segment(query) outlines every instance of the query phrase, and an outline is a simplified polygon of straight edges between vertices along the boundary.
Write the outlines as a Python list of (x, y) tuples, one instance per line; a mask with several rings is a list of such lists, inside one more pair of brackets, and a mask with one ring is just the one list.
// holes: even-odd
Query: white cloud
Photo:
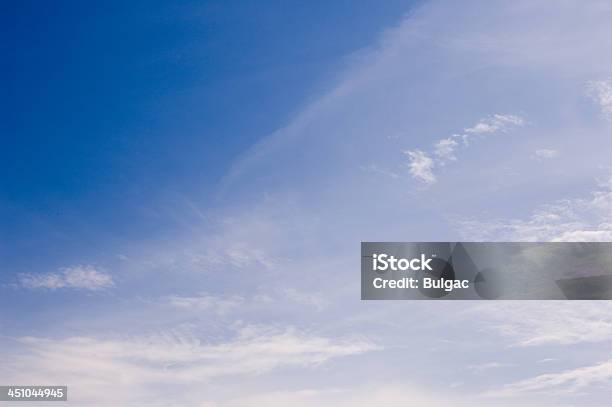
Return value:
[(519, 127), (524, 125), (525, 121), (522, 117), (516, 115), (502, 114), (495, 114), (490, 117), (482, 119), (473, 126), (464, 130), (467, 134), (474, 135), (478, 135), (491, 134), (501, 132), (506, 132), (511, 128), (516, 126)]
[(442, 160), (446, 160), (451, 161), (456, 160), (456, 156), (454, 154), (455, 150), (459, 143), (452, 138), (447, 138), (439, 140), (434, 147), (434, 151), (437, 157)]
[(592, 366), (582, 367), (555, 373), (549, 373), (512, 383), (490, 391), (485, 394), (485, 396), (499, 397), (509, 397), (518, 396), (526, 394), (537, 394), (558, 396), (587, 393), (597, 387), (601, 389), (609, 389), (612, 384), (612, 360), (608, 360)]
[(22, 287), (30, 289), (46, 289), (53, 290), (65, 288), (69, 288), (89, 290), (95, 291), (110, 287), (114, 285), (111, 275), (90, 265), (77, 265), (61, 269), (57, 272), (53, 272), (40, 274), (26, 273), (18, 275), (18, 282)]
[(536, 149), (534, 153), (533, 158), (538, 160), (551, 159), (555, 158), (559, 156), (559, 152), (557, 150), (553, 149)]
[(412, 151), (405, 151), (405, 153), (409, 158), (409, 170), (411, 175), (418, 180), (423, 182), (427, 184), (431, 184), (435, 182), (436, 178), (432, 171), (434, 166), (434, 162), (427, 154), (422, 151), (418, 150)]
[(465, 129), (465, 134), (455, 134), (450, 137), (441, 139), (434, 143), (434, 148), (433, 153), (436, 157), (435, 161), (428, 154), (420, 150), (404, 151), (409, 157), (410, 174), (416, 179), (429, 185), (437, 180), (433, 170), (436, 165), (444, 166), (447, 161), (455, 161), (457, 158), (455, 153), (460, 143), (456, 140), (461, 140), (464, 147), (469, 146), (472, 138), (476, 136), (481, 136), (509, 131), (512, 127), (519, 127), (525, 125), (525, 121), (521, 116), (506, 114), (494, 114), (492, 116), (482, 119), (472, 127)]
[(587, 84), (587, 92), (588, 96), (595, 101), (598, 105), (603, 115), (612, 118), (612, 81), (592, 81)]

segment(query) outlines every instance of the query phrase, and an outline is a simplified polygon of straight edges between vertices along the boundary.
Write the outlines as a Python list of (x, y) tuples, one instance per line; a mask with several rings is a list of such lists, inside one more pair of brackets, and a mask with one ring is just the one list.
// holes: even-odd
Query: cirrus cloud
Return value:
[(60, 269), (58, 272), (52, 272), (39, 274), (29, 273), (25, 273), (18, 275), (18, 282), (21, 287), (34, 290), (39, 289), (54, 290), (66, 288), (87, 290), (94, 291), (105, 289), (114, 285), (112, 276), (103, 270), (90, 265), (76, 265)]

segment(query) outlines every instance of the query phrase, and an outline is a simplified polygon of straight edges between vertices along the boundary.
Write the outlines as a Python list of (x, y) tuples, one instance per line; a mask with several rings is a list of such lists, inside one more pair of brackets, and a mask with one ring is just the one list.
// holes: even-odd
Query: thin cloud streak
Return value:
[(27, 289), (35, 290), (44, 289), (42, 290), (75, 289), (79, 289), (92, 291), (96, 291), (111, 287), (114, 285), (112, 276), (106, 272), (91, 265), (77, 265), (61, 269), (57, 272), (52, 272), (39, 274), (29, 273), (25, 273), (18, 275), (18, 285)]
[(543, 374), (535, 377), (523, 380), (503, 386), (485, 393), (483, 397), (510, 397), (523, 396), (527, 394), (535, 394), (553, 396), (558, 396), (579, 395), (595, 388), (606, 389), (612, 385), (612, 360), (608, 360), (592, 366), (583, 367), (552, 373)]

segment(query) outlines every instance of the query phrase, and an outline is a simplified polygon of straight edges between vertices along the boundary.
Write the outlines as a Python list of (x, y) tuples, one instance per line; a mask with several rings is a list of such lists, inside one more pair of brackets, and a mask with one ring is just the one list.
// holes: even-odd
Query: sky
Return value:
[(107, 2), (103, 5), (79, 2), (4, 4), (4, 112), (0, 199), (0, 384), (68, 384), (70, 406), (211, 406), (432, 405), (607, 406), (612, 396), (612, 306), (607, 302), (572, 301), (480, 302), (360, 301), (359, 248), (362, 241), (612, 241), (612, 25), (612, 5), (604, 1), (537, 1), (490, 2), (470, 1), (311, 2)]

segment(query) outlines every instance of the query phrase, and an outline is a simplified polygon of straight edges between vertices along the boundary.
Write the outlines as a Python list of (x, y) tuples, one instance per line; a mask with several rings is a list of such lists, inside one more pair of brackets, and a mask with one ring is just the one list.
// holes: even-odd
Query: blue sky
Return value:
[(610, 173), (612, 106), (611, 6), (605, 2), (445, 2), (362, 2), (203, 2), (85, 5), (81, 2), (46, 5), (21, 3), (8, 11), (7, 81), (5, 146), (2, 150), (0, 328), (4, 365), (0, 367), (0, 383), (47, 383), (50, 377), (70, 386), (70, 404), (147, 406), (370, 405), (376, 403), (430, 405), (608, 405), (612, 380), (612, 316), (608, 303), (363, 302), (359, 301), (359, 241), (612, 241), (612, 178)]
[[(8, 6), (8, 77), (7, 106), (9, 110), (7, 132), (16, 136), (7, 138), (3, 168), (2, 208), (11, 236), (11, 244), (28, 244), (35, 235), (48, 242), (47, 233), (69, 234), (67, 241), (48, 246), (51, 252), (62, 251), (62, 245), (74, 245), (79, 253), (94, 239), (97, 245), (118, 238), (136, 238), (173, 227), (173, 219), (148, 213), (181, 195), (194, 196), (211, 206), (216, 204), (209, 195), (234, 158), (257, 140), (287, 121), (293, 112), (334, 77), (345, 64), (343, 57), (375, 39), (381, 27), (400, 21), (406, 2), (390, 2), (383, 8), (374, 7), (374, 2), (354, 5), (342, 1), (334, 5), (279, 2), (253, 4), (212, 2), (129, 2), (106, 3), (99, 7), (71, 1), (42, 6), (36, 2)], [(43, 254), (47, 262), (54, 254), (47, 252)], [(23, 257), (12, 248), (7, 252)], [(128, 225), (121, 232), (116, 225)]]

